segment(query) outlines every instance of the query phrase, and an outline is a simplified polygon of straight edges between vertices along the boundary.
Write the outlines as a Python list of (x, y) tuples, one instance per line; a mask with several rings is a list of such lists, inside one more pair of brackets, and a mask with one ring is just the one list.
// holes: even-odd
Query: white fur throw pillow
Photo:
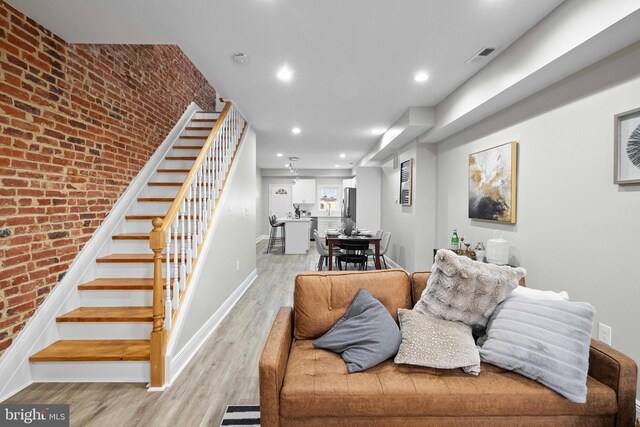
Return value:
[(526, 275), (526, 270), (520, 267), (516, 268), (485, 263), (474, 261), (467, 257), (457, 255), (451, 251), (442, 249), (437, 252), (432, 274), (424, 291), (413, 310), (440, 318), (448, 320), (461, 322), (471, 326), (476, 334), (481, 334), (486, 326), (488, 319), (496, 308), (518, 285), (518, 281)]

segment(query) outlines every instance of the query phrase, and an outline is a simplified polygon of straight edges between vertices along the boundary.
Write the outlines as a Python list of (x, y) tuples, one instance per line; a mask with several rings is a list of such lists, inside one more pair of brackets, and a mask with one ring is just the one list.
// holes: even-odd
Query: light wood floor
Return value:
[(4, 403), (70, 403), (71, 426), (219, 426), (226, 406), (232, 404), (259, 404), (258, 377), (258, 359), (275, 314), (281, 305), (292, 305), (293, 279), (298, 272), (313, 270), (318, 258), (314, 244), (308, 255), (295, 255), (265, 254), (266, 240), (256, 245), (258, 278), (207, 341), (174, 383), (167, 391), (160, 393), (148, 393), (143, 384), (70, 383), (49, 383), (33, 384)]

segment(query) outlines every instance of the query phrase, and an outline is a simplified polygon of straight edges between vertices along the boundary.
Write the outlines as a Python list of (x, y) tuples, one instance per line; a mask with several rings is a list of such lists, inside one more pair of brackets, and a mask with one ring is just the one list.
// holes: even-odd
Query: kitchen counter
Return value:
[(277, 220), (285, 223), (285, 254), (307, 254), (309, 247), (309, 240), (311, 217), (305, 217), (301, 218), (282, 218)]

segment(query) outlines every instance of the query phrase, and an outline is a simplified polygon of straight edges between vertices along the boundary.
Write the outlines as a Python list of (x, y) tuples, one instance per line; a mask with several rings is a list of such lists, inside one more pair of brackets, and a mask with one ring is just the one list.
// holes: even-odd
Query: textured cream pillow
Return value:
[(404, 309), (398, 309), (398, 315), (402, 337), (402, 341), (394, 362), (400, 364), (407, 364), (446, 369), (461, 368), (468, 374), (476, 375), (480, 374), (480, 356), (472, 336), (471, 328), (463, 323), (440, 319), (415, 311)]

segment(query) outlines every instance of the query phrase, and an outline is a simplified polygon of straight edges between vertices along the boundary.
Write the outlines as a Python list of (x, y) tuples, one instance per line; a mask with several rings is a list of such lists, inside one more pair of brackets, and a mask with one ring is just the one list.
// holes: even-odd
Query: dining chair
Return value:
[[(320, 237), (317, 230), (314, 230), (314, 235), (316, 246), (317, 251), (319, 255), (319, 259), (318, 264), (317, 271), (322, 271), (323, 265), (327, 263), (329, 255), (328, 248), (325, 242), (325, 239)], [(334, 246), (333, 253), (334, 257), (336, 257), (345, 254), (342, 250)]]
[[(388, 269), (386, 262), (385, 255), (390, 245), (391, 233), (389, 232), (382, 232), (380, 244), (380, 256), (382, 260), (385, 269)], [(367, 258), (367, 262), (369, 257), (375, 257), (375, 249), (369, 248), (366, 252)], [(383, 230), (378, 230), (381, 231)]]
[(359, 240), (345, 239), (340, 241), (340, 246), (344, 253), (336, 258), (339, 271), (342, 270), (342, 263), (345, 263), (345, 267), (348, 267), (348, 264), (360, 265), (360, 270), (366, 270), (368, 257), (366, 254), (369, 245), (368, 240)]

